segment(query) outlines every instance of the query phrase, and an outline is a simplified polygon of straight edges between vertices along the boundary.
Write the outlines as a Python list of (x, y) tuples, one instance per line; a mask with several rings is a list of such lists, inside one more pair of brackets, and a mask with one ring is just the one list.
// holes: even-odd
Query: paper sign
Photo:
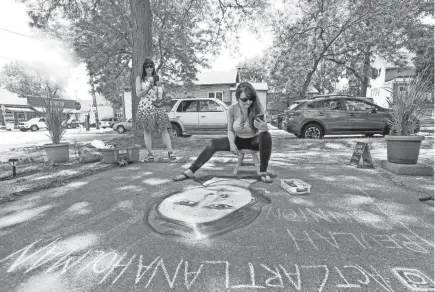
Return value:
[[(359, 167), (373, 167), (373, 164), (369, 148), (368, 143), (362, 142), (357, 142), (350, 161), (350, 165), (356, 166)], [(362, 159), (362, 165), (360, 165), (361, 157)]]

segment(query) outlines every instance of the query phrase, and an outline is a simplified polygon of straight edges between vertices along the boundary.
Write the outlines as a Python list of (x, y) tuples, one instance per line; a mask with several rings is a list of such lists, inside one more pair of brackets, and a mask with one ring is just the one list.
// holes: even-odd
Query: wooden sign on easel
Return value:
[[(368, 143), (362, 142), (357, 142), (350, 161), (350, 165), (356, 166), (359, 167), (368, 167), (373, 168), (373, 164), (372, 159), (369, 148)], [(360, 163), (362, 157), (362, 166)]]

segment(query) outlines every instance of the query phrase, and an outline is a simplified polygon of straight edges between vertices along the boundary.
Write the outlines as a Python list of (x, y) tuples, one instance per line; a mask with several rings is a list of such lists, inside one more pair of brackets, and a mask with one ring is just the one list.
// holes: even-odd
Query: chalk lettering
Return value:
[(276, 218), (281, 219), (281, 215), (280, 210), (281, 209), (277, 208), (277, 214), (274, 214), (273, 211), (273, 207), (269, 207), (271, 208), (268, 208), (268, 213), (267, 211), (266, 219), (270, 218), (269, 217), (269, 214), (271, 214)]
[(371, 278), (375, 281), (383, 288), (387, 291), (392, 292), (394, 292), (391, 287), (388, 283), (377, 271), (372, 265), (370, 266), (373, 271), (373, 273), (363, 268), (359, 265), (355, 265), (358, 267), (362, 270)]
[[(305, 239), (298, 239), (294, 237), (292, 233), (291, 233), (289, 229), (287, 229), (287, 231), (289, 235), (292, 239), (296, 247), (297, 251), (300, 251), (299, 245), (298, 245), (297, 241), (305, 242)], [(304, 231), (305, 234), (310, 242), (317, 251), (318, 249), (314, 242), (309, 235), (307, 231)]]
[(45, 252), (45, 254), (36, 261), (32, 266), (28, 268), (25, 272), (26, 273), (30, 271), (47, 263), (57, 257), (65, 253), (65, 251), (64, 250), (58, 251), (55, 249), (59, 247), (55, 245), (53, 246)]
[[(273, 274), (273, 276), (267, 279), (265, 282), (268, 287), (271, 287), (284, 288), (283, 280), (280, 272), (278, 268), (274, 266), (275, 271), (270, 268), (264, 264), (259, 265), (269, 272)], [(278, 279), (280, 284), (272, 284), (271, 281)]]
[(255, 277), (255, 270), (253, 265), (251, 264), (253, 263), (248, 263), (249, 267), (250, 276), (251, 284), (245, 285), (234, 285), (230, 287), (235, 289), (244, 288), (251, 288), (255, 289), (264, 288), (266, 287), (259, 285), (256, 284)]
[(323, 239), (327, 242), (332, 246), (336, 248), (336, 249), (340, 249), (340, 248), (334, 236), (330, 230), (329, 233), (329, 234), (331, 238), (331, 240), (328, 240), (328, 238), (313, 230), (314, 234), (315, 232), (319, 237)]
[(339, 235), (344, 235), (351, 236), (363, 249), (367, 249), (366, 248), (353, 233), (339, 232), (332, 232), (332, 233), (334, 236)]
[(2, 261), (20, 252), (22, 253), (20, 255), (9, 268), (6, 272), (12, 272), (17, 267), (27, 261), (31, 258), (35, 256), (39, 253), (45, 250), (51, 246), (58, 241), (58, 238), (47, 245), (39, 249), (33, 253), (29, 256), (25, 257), (30, 248), (39, 241), (39, 240), (24, 248), (16, 252), (2, 260)]
[(336, 287), (341, 288), (360, 288), (362, 287), (358, 284), (353, 284), (349, 283), (349, 281), (345, 278), (340, 270), (336, 267), (335, 268), (339, 275), (343, 280), (346, 283), (344, 284), (336, 284)]
[(107, 252), (103, 251), (100, 251), (96, 250), (98, 251), (94, 251), (99, 254), (92, 260), (83, 267), (76, 275), (77, 278), (84, 270), (85, 270), (102, 256)]
[(99, 282), (100, 284), (104, 282), (109, 275), (117, 268), (120, 267), (124, 267), (120, 273), (118, 275), (112, 282), (111, 284), (114, 284), (121, 276), (127, 269), (129, 267), (133, 260), (136, 256), (136, 254), (133, 255), (130, 259), (127, 264), (123, 265), (124, 264), (120, 264), (125, 257), (127, 256), (127, 252), (125, 252), (112, 266), (108, 272), (106, 274), (103, 279)]
[(402, 284), (408, 288), (413, 291), (435, 291), (435, 284), (430, 278), (420, 271), (415, 269), (403, 268), (398, 267), (392, 269), (392, 270), (396, 277), (400, 280)]
[[(290, 221), (300, 222), (301, 221), (298, 216), (298, 215), (293, 209), (289, 208), (290, 209), (285, 209), (283, 210), (281, 215), (282, 217), (283, 218)], [(287, 214), (290, 210), (291, 212), (291, 216)]]
[(323, 279), (319, 287), (319, 288), (318, 292), (319, 292), (323, 291), (324, 287), (326, 284), (328, 280), (329, 274), (329, 270), (327, 266), (325, 265), (311, 265), (307, 266), (302, 266), (302, 268), (319, 269), (323, 269), (325, 270), (325, 274)]
[(414, 241), (407, 235), (400, 233), (402, 234), (393, 234), (392, 236), (395, 240), (400, 241), (399, 237), (402, 237), (406, 240), (402, 240), (401, 243), (404, 247), (410, 250), (420, 253), (429, 253), (429, 251), (424, 248), (418, 243)]
[(76, 248), (69, 253), (54, 263), (51, 267), (46, 270), (46, 273), (49, 273), (53, 271), (58, 267), (62, 266), (62, 269), (59, 275), (66, 273), (69, 270), (73, 267), (77, 265), (91, 252), (89, 251), (88, 251), (84, 254), (77, 260), (70, 265), (70, 263), (73, 259), (75, 257), (71, 256), (76, 250)]
[(229, 262), (225, 261), (203, 261), (203, 263), (212, 264), (224, 264), (225, 266), (225, 285), (226, 289), (229, 289)]
[[(384, 234), (373, 234), (372, 236), (377, 238), (378, 240), (377, 242), (383, 246), (385, 248), (392, 248), (403, 249), (403, 247), (399, 245), (400, 244), (391, 237), (391, 236)], [(393, 245), (383, 245), (379, 242), (391, 242), (395, 244)]]
[(171, 280), (171, 278), (165, 266), (164, 261), (163, 259), (160, 259), (156, 266), (154, 268), (153, 272), (148, 281), (145, 287), (146, 288), (148, 287), (155, 275), (159, 267), (161, 267), (162, 270), (169, 285), (172, 290), (173, 288), (173, 286), (179, 272), (179, 270), (183, 262), (183, 259), (180, 260), (179, 264), (178, 264), (173, 276)]
[[(282, 270), (286, 276), (289, 281), (297, 291), (301, 291), (301, 278), (300, 271), (298, 265), (294, 264), (295, 269), (296, 271), (295, 273), (291, 273), (286, 270), (282, 265), (279, 265), (279, 266)], [(296, 278), (294, 281), (291, 276), (296, 276)]]
[[(145, 273), (157, 262), (160, 257), (161, 256), (157, 256), (151, 263), (152, 264), (147, 265), (143, 265), (143, 255), (140, 255), (139, 260), (138, 266), (138, 270), (136, 276), (135, 284), (137, 284)], [(142, 274), (142, 271), (145, 267), (145, 270)]]
[(327, 222), (334, 223), (320, 208), (317, 208), (317, 213), (312, 210), (313, 209), (307, 208), (306, 209), (307, 213), (308, 213), (317, 221), (315, 222), (320, 222), (320, 220), (329, 221)]
[[(108, 268), (109, 270), (111, 266), (115, 261), (118, 255), (114, 252), (112, 251), (105, 254), (95, 261), (92, 269), (94, 273), (99, 274), (105, 272)], [(112, 259), (109, 264), (105, 264), (104, 262), (103, 268), (102, 270), (98, 270), (98, 263), (103, 259), (111, 255), (113, 255)]]
[[(204, 263), (201, 264), (196, 272), (189, 272), (188, 269), (188, 265), (189, 265), (188, 261), (185, 261), (185, 274), (184, 272), (185, 285), (187, 289), (191, 289), (190, 288), (194, 283), (198, 277), (202, 270), (202, 268), (204, 265)], [(192, 274), (195, 276), (193, 278), (189, 283), (188, 276)]]
[(308, 219), (305, 213), (300, 209), (298, 209), (302, 215), (306, 223), (307, 221), (308, 223)]
[(365, 277), (365, 279), (364, 281), (358, 280), (359, 283), (367, 285), (370, 283), (370, 279), (367, 275), (364, 270), (357, 266), (351, 265), (345, 265), (344, 268), (352, 268), (356, 270), (360, 273)]

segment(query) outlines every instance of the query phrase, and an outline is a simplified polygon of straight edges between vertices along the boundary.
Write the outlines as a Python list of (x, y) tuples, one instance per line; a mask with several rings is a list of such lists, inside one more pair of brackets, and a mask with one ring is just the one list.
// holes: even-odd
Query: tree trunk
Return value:
[[(136, 93), (135, 82), (136, 77), (141, 75), (142, 71), (142, 65), (146, 57), (152, 57), (152, 14), (150, 0), (130, 0), (130, 6), (132, 18), (132, 32), (133, 46), (132, 73), (131, 87), (132, 107), (133, 129), (135, 129), (135, 119), (138, 106), (138, 101)], [(137, 131), (133, 131), (137, 137)]]
[(362, 97), (366, 97), (367, 93), (367, 89), (369, 85), (371, 74), (371, 48), (372, 47), (368, 46), (364, 54), (364, 61), (363, 74), (362, 78), (361, 87), (359, 95)]
[(316, 60), (312, 69), (307, 73), (305, 81), (300, 92), (300, 97), (305, 97), (308, 87), (311, 82), (312, 77), (315, 72), (316, 72), (318, 64), (320, 60), (319, 58), (318, 60)]

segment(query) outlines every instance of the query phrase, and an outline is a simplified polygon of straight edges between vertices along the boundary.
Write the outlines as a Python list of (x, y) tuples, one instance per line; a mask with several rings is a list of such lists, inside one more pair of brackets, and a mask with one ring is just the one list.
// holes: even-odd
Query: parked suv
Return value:
[[(227, 113), (228, 109), (227, 105), (218, 99), (206, 98), (189, 98), (187, 99), (173, 99), (170, 105), (166, 106), (165, 107), (172, 126), (169, 130), (170, 135), (175, 136), (186, 136), (194, 134), (227, 134)], [(113, 127), (114, 130), (121, 134), (132, 129), (131, 118), (129, 121), (117, 123)]]
[(24, 132), (25, 131), (29, 130), (34, 131), (38, 131), (39, 129), (43, 129), (47, 128), (47, 126), (45, 122), (45, 118), (39, 117), (35, 118), (33, 118), (27, 121), (22, 122), (18, 123), (17, 128)]
[(363, 98), (349, 97), (333, 97), (297, 101), (291, 105), (287, 111), (283, 123), (283, 128), (301, 138), (321, 138), (325, 135), (356, 134), (364, 134), (371, 137), (375, 134), (380, 134), (384, 135), (389, 133), (387, 118), (389, 118), (389, 110), (381, 107)]
[(177, 136), (197, 134), (227, 134), (227, 116), (228, 106), (219, 99), (207, 98), (189, 98), (187, 99), (174, 99), (174, 104), (168, 114), (172, 127), (172, 134)]
[(100, 121), (100, 125), (103, 129), (109, 127), (107, 128), (112, 128), (114, 124), (116, 124), (118, 122), (118, 118), (104, 118)]

